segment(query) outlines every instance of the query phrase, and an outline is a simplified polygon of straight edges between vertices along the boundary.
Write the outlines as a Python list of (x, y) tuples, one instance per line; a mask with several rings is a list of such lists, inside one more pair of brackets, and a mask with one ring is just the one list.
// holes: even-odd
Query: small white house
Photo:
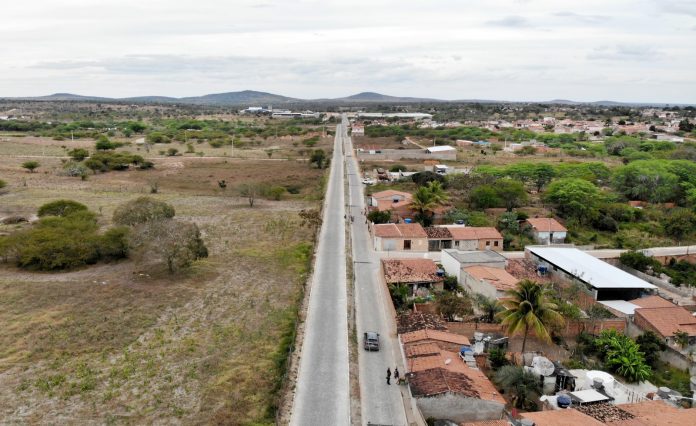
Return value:
[(567, 229), (553, 218), (527, 218), (527, 223), (531, 226), (534, 237), (537, 243), (542, 244), (563, 244), (567, 235)]

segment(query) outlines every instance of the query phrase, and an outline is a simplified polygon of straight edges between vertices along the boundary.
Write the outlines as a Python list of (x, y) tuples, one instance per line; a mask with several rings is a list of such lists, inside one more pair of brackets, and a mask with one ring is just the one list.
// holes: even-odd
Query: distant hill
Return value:
[(218, 105), (235, 105), (258, 104), (274, 104), (293, 102), (301, 102), (304, 100), (263, 92), (244, 90), (246, 91), (221, 93), (217, 94), (212, 94), (196, 97), (186, 97), (179, 100), (180, 102), (197, 104)]
[(374, 92), (362, 92), (357, 94), (341, 98), (328, 99), (334, 101), (357, 102), (386, 102), (390, 103), (399, 102), (407, 103), (420, 102), (442, 102), (441, 100), (426, 98), (404, 97), (398, 97), (386, 95)]
[[(162, 96), (145, 96), (122, 98), (113, 98), (86, 96), (67, 93), (58, 93), (47, 96), (6, 98), (3, 99), (46, 101), (116, 102), (139, 103), (158, 103), (165, 104), (170, 103), (223, 106), (260, 106), (309, 103), (315, 104), (348, 103), (431, 103), (440, 102), (463, 103), (528, 103), (551, 104), (613, 106), (664, 106), (664, 103), (636, 103), (609, 101), (581, 102), (563, 99), (557, 99), (546, 101), (536, 101), (514, 102), (502, 100), (472, 99), (444, 100), (429, 98), (401, 97), (386, 95), (374, 92), (363, 92), (342, 98), (304, 99), (295, 98), (264, 92), (249, 90), (212, 94), (200, 96), (179, 98)], [(673, 104), (684, 106), (689, 104)]]
[(97, 102), (101, 101), (105, 102), (112, 101), (111, 98), (88, 96), (83, 96), (74, 94), (66, 93), (57, 93), (51, 95), (39, 97), (27, 98), (20, 98), (23, 99), (37, 100), (54, 101), (97, 101)]

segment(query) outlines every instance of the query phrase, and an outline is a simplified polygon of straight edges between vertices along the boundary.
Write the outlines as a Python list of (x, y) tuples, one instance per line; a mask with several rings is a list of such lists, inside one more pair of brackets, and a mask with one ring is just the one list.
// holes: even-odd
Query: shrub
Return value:
[(26, 169), (31, 173), (33, 173), (36, 168), (40, 167), (40, 163), (37, 161), (30, 160), (32, 161), (26, 161), (22, 163), (21, 167)]
[(178, 155), (178, 149), (176, 148), (169, 148), (167, 151), (167, 156), (174, 156)]
[(82, 161), (89, 156), (89, 152), (86, 149), (78, 148), (70, 151), (69, 150), (69, 155), (71, 156), (73, 160), (78, 161)]
[(115, 228), (108, 230), (103, 236), (97, 233), (98, 228), (95, 214), (86, 210), (78, 210), (62, 216), (52, 216), (44, 217), (33, 227), (13, 234), (2, 241), (1, 254), (6, 259), (12, 258), (18, 266), (26, 269), (52, 271), (70, 269), (81, 266), (95, 263), (101, 259), (116, 259), (126, 257), (128, 253), (126, 241), (127, 231), (122, 228)]
[(391, 173), (392, 172), (396, 173), (397, 172), (403, 172), (407, 171), (407, 167), (406, 166), (397, 164), (393, 166), (389, 169)]
[(390, 222), (391, 216), (391, 211), (381, 211), (375, 210), (368, 213), (367, 218), (370, 221), (376, 224), (381, 224)]
[(643, 253), (635, 251), (628, 251), (620, 254), (619, 260), (622, 264), (642, 272), (646, 272), (649, 267), (659, 271), (661, 268), (661, 264), (655, 259), (651, 257), (645, 256)]
[(62, 199), (47, 203), (40, 207), (37, 213), (39, 217), (48, 216), (59, 216), (63, 217), (81, 211), (87, 212), (88, 208), (85, 205), (75, 201)]
[(0, 189), (4, 188), (5, 186), (6, 188), (6, 182), (0, 179)]
[(101, 151), (112, 150), (116, 148), (116, 144), (114, 144), (104, 135), (100, 135), (95, 143), (95, 149), (99, 151)]
[(151, 144), (164, 143), (170, 143), (170, 138), (166, 135), (160, 132), (150, 132), (146, 137), (147, 142)]
[(123, 204), (116, 208), (113, 215), (113, 222), (120, 225), (126, 225), (131, 226), (155, 220), (169, 219), (175, 217), (175, 208), (164, 202), (148, 197), (140, 197)]

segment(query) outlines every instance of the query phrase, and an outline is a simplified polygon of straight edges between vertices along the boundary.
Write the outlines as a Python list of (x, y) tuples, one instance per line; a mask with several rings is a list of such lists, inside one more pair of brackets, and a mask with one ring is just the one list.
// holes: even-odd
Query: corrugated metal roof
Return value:
[(656, 286), (598, 259), (583, 251), (573, 248), (543, 247), (526, 247), (530, 252), (571, 274), (581, 280), (598, 289), (611, 288), (632, 289), (630, 288), (649, 289), (654, 289)]

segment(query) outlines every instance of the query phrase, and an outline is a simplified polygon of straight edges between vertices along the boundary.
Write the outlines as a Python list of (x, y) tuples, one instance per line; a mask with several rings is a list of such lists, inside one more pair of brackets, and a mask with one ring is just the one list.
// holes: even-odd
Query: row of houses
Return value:
[(465, 336), (448, 332), (445, 326), (443, 330), (424, 328), (407, 327), (410, 331), (398, 334), (404, 362), (407, 368), (407, 378), (409, 391), (423, 417), (428, 418), (446, 418), (457, 423), (469, 421), (502, 419), (504, 416), (506, 401), (487, 377), (479, 368), (475, 360), (467, 362), (461, 354), (471, 346), (469, 339)]
[[(472, 227), (464, 225), (441, 225), (423, 228), (419, 223), (388, 223), (372, 225), (373, 245), (376, 251), (384, 251), (438, 252), (442, 250), (453, 249), (466, 251), (477, 250), (503, 251), (503, 235), (494, 227)], [(533, 231), (534, 237), (539, 244), (562, 243), (565, 239), (567, 230), (554, 219), (530, 219), (526, 222)]]

